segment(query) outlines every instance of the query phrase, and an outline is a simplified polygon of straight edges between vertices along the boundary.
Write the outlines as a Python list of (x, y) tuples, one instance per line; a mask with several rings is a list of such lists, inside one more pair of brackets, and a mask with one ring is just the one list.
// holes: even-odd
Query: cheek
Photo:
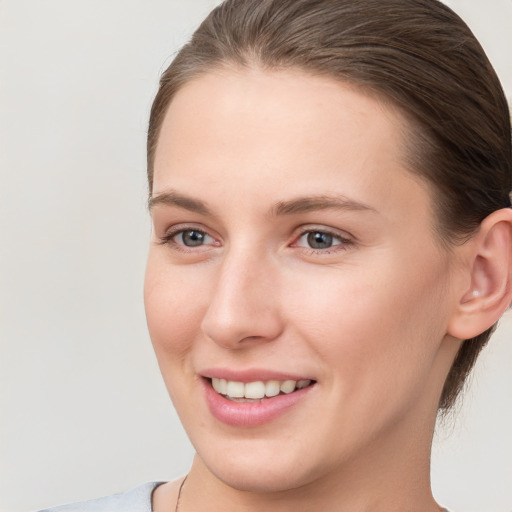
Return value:
[(372, 272), (371, 266), (334, 269), (332, 273), (313, 279), (302, 279), (300, 284), (290, 296), (295, 317), (291, 324), (297, 324), (301, 336), (311, 344), (316, 352), (332, 368), (331, 379), (342, 379), (346, 391), (359, 394), (365, 388), (369, 394), (377, 387), (389, 383), (390, 387), (426, 377), (446, 329), (446, 320), (443, 316), (445, 270), (439, 265), (425, 265), (423, 273), (417, 273), (417, 266), (395, 264), (391, 260), (376, 262), (379, 271)]
[(161, 358), (167, 353), (178, 359), (189, 351), (200, 327), (202, 320), (205, 300), (203, 296), (206, 292), (206, 287), (197, 287), (197, 281), (191, 273), (185, 269), (174, 267), (163, 262), (158, 257), (150, 255), (148, 261), (144, 286), (144, 299), (148, 328), (155, 351), (160, 363), (162, 363)]

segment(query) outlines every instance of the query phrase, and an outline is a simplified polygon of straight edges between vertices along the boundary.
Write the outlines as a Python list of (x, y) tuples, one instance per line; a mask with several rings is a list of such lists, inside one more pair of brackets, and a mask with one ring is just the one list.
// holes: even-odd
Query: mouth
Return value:
[(317, 381), (305, 376), (289, 374), (263, 369), (250, 369), (233, 371), (227, 368), (220, 369), (215, 368), (206, 370), (202, 373), (201, 378), (206, 403), (213, 417), (222, 423), (238, 428), (257, 427), (261, 425), (268, 424), (280, 417), (293, 417), (293, 411), (303, 411), (316, 395)]
[(265, 381), (261, 380), (248, 382), (243, 382), (230, 380), (219, 378), (210, 378), (209, 381), (214, 391), (226, 399), (230, 401), (242, 403), (248, 403), (261, 402), (280, 395), (288, 395), (308, 387), (314, 385), (315, 381), (309, 379), (293, 380), (269, 380)]

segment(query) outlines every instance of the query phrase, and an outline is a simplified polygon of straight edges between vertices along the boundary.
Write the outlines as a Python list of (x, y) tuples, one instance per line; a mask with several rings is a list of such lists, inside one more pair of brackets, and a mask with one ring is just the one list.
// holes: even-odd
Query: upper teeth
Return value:
[(293, 392), (296, 388), (299, 389), (306, 387), (311, 383), (311, 380), (286, 380), (284, 381), (270, 380), (266, 382), (261, 381), (257, 381), (245, 383), (216, 378), (212, 378), (212, 385), (215, 391), (232, 398), (238, 398), (261, 399), (265, 397), (272, 397), (277, 395), (282, 392), (287, 394)]

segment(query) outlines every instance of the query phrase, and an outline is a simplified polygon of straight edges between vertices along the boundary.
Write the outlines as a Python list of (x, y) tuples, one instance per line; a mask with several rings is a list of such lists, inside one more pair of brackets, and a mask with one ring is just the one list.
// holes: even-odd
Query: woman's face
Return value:
[(401, 117), (382, 103), (333, 80), (291, 71), (226, 70), (206, 74), (183, 87), (172, 102), (163, 124), (156, 153), (152, 206), (154, 232), (149, 254), (145, 286), (145, 301), (150, 335), (170, 395), (202, 463), (217, 477), (235, 487), (256, 490), (289, 489), (348, 470), (375, 464), (381, 472), (380, 460), (409, 458), (428, 445), (442, 384), (458, 344), (446, 335), (453, 292), (454, 258), (441, 249), (433, 230), (434, 221), (428, 188), (404, 168), (401, 148), (407, 132)]

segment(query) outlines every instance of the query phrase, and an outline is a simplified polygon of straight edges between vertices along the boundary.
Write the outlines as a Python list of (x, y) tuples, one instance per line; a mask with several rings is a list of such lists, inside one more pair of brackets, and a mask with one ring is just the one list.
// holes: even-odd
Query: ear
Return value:
[(468, 279), (463, 280), (470, 283), (468, 288), (467, 283), (460, 295), (448, 327), (448, 334), (462, 340), (473, 338), (492, 326), (502, 315), (509, 306), (512, 300), (512, 209), (506, 208), (494, 212), (483, 220), (478, 233), (474, 236), (469, 245), (469, 263), (467, 267)]

